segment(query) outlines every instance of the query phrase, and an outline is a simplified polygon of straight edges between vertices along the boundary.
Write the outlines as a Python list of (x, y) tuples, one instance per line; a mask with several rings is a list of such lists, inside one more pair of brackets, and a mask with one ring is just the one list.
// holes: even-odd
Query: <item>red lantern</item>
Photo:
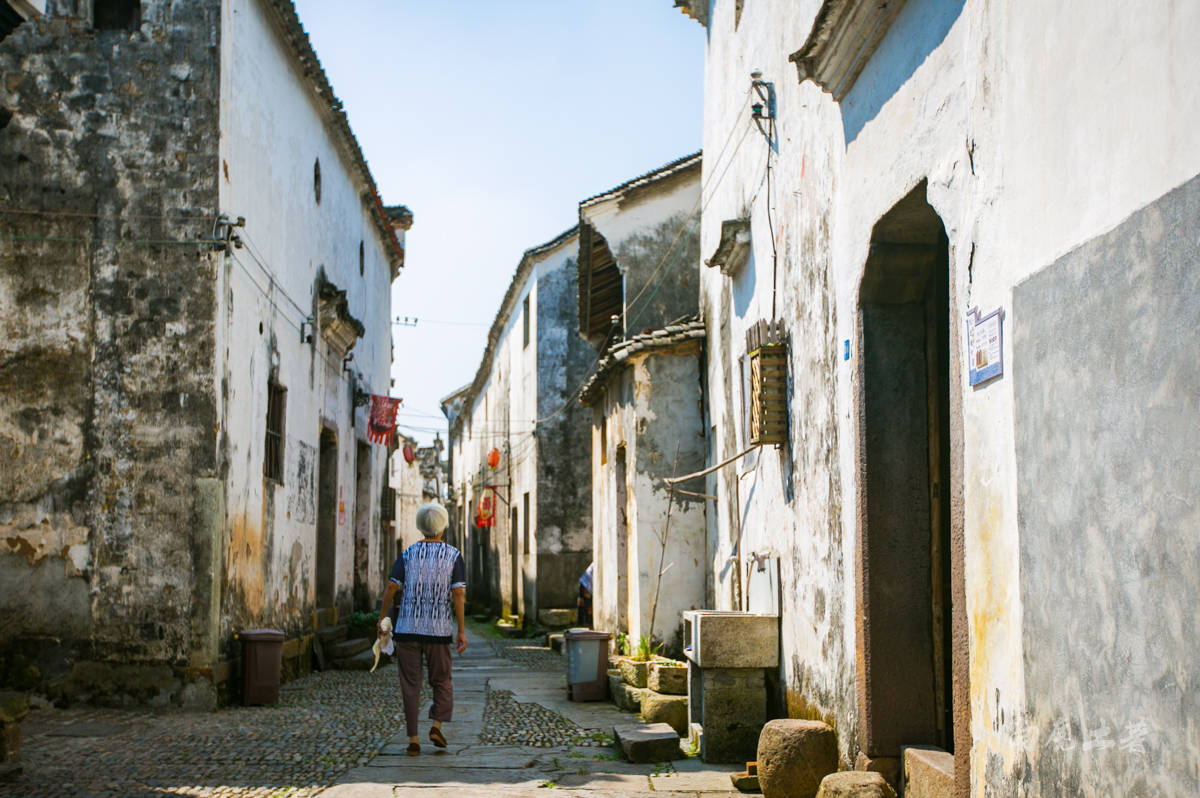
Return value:
[(486, 488), (479, 501), (477, 509), (476, 527), (491, 527), (494, 522), (494, 501), (491, 490)]
[(403, 456), (406, 462), (411, 465), (416, 460), (416, 453), (413, 446), (410, 444), (406, 444), (403, 448)]
[(501, 454), (498, 448), (494, 448), (489, 452), (487, 460), (488, 464), (493, 470), (497, 468), (500, 463), (501, 458)]

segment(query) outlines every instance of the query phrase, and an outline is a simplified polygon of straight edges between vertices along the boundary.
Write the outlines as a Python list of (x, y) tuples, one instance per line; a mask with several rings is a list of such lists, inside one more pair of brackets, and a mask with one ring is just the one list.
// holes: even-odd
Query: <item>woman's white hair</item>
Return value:
[(441, 504), (434, 502), (423, 504), (417, 511), (415, 519), (417, 527), (426, 538), (433, 538), (442, 534), (447, 527), (449, 520), (447, 511)]

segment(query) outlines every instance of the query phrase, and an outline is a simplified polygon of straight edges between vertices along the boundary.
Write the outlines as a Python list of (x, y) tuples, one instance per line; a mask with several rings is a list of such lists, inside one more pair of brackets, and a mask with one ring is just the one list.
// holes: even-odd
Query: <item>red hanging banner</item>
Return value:
[(396, 415), (402, 399), (372, 394), (370, 415), (367, 427), (367, 440), (380, 444), (389, 445), (393, 442), (396, 432)]

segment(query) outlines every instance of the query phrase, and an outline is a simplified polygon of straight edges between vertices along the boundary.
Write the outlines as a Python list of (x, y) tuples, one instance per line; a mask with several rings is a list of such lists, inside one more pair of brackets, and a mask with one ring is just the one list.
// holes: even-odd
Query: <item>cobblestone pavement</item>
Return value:
[(487, 701), (484, 711), (484, 725), (479, 741), (494, 745), (520, 745), (538, 748), (547, 748), (559, 746), (612, 746), (612, 736), (593, 730), (587, 730), (568, 720), (558, 713), (537, 703), (522, 703), (517, 701), (511, 691), (493, 689), (488, 691)]
[(279, 704), (268, 707), (233, 707), (210, 713), (82, 708), (33, 710), (23, 725), (23, 775), (14, 782), (0, 783), (0, 795), (33, 798), (56, 796), (312, 796), (331, 784), (348, 768), (364, 763), (403, 726), (395, 667), (382, 667), (374, 673), (333, 671), (316, 673), (283, 686)]

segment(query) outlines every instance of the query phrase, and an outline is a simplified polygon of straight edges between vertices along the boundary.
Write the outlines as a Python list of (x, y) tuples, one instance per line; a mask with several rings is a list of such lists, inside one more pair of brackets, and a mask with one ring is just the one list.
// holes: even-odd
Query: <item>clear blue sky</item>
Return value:
[(433, 439), (433, 428), (445, 429), (437, 400), (475, 377), (490, 324), (524, 250), (548, 240), (577, 223), (577, 202), (701, 147), (704, 29), (672, 7), (671, 0), (347, 0), (296, 0), (297, 9), (370, 164), (385, 203), (408, 205), (416, 217), (408, 236), (406, 268), (393, 287), (393, 315), (420, 317), (417, 327), (395, 327), (394, 395), (406, 399), (400, 419), (423, 443)]

